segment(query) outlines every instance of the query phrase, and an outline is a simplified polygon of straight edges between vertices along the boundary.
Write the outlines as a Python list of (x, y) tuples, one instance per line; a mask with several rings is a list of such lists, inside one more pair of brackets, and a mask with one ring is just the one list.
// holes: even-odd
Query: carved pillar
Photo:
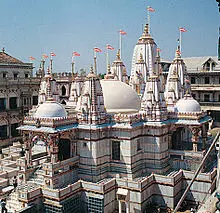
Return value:
[(198, 147), (199, 133), (200, 129), (197, 127), (193, 127), (191, 131), (192, 131), (192, 139), (193, 147), (193, 151), (196, 152), (198, 151)]
[(25, 154), (25, 158), (27, 162), (27, 166), (31, 166), (32, 164), (32, 155), (31, 148), (32, 148), (31, 144), (31, 140), (27, 140), (24, 142)]
[(58, 154), (59, 150), (58, 143), (59, 141), (58, 136), (49, 136), (50, 151), (51, 155), (51, 163), (53, 164), (57, 162), (58, 162)]
[(120, 200), (118, 200), (119, 208), (119, 213), (122, 213), (122, 204)]

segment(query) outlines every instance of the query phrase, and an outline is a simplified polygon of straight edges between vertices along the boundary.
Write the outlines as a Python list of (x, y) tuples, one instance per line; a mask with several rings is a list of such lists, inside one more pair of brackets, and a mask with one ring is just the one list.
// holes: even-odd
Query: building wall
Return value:
[[(16, 132), (15, 127), (20, 125), (24, 115), (32, 108), (32, 106), (37, 104), (35, 100), (38, 95), (38, 91), (40, 80), (32, 77), (32, 68), (33, 70), (32, 64), (14, 65), (2, 65), (0, 62), (0, 102), (1, 100), (0, 109), (0, 127), (2, 131), (3, 125), (7, 125), (7, 133), (6, 137), (3, 133), (0, 133), (0, 147), (4, 147), (10, 145), (13, 141), (22, 140)], [(13, 99), (14, 97), (14, 102), (12, 105)]]

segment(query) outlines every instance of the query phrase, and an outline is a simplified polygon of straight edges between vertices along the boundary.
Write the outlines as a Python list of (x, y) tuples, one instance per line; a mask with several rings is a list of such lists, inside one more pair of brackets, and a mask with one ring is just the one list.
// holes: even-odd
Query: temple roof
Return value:
[(23, 62), (13, 57), (6, 53), (5, 54), (4, 47), (1, 53), (0, 51), (0, 63), (4, 63), (5, 65), (5, 63), (10, 64), (24, 64)]

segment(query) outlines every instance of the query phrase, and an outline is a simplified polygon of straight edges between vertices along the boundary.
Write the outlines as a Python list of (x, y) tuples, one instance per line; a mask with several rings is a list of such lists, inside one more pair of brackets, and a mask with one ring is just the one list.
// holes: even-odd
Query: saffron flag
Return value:
[(110, 50), (114, 50), (114, 46), (113, 48), (112, 46), (108, 44), (106, 47), (106, 48)]
[(48, 55), (44, 54), (42, 54), (43, 58), (48, 58)]
[(28, 58), (31, 60), (35, 60), (37, 59), (31, 56)]
[(56, 54), (52, 52), (51, 51), (50, 56), (56, 56)]
[(149, 6), (148, 8), (147, 6), (147, 10), (150, 12), (155, 12), (156, 10)]
[(95, 52), (102, 52), (102, 50), (96, 47), (94, 49)]
[(180, 50), (176, 50), (176, 53), (180, 55), (181, 55), (181, 54)]
[(121, 30), (118, 32), (122, 35), (126, 35), (127, 33), (125, 31)]
[(81, 55), (77, 52), (73, 52), (73, 56), (79, 56)]
[(186, 32), (188, 31), (184, 28), (182, 27), (178, 29), (180, 30), (178, 31), (182, 32)]
[(161, 49), (159, 48), (157, 48), (157, 52), (161, 52)]

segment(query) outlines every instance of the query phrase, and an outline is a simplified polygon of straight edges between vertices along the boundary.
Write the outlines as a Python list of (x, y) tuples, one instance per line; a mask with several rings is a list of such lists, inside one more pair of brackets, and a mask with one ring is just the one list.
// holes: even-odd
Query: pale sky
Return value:
[(151, 33), (159, 48), (162, 50), (161, 55), (164, 59), (172, 60), (174, 56), (175, 51), (179, 34), (178, 27), (184, 27), (189, 31), (183, 34), (182, 43), (182, 53), (183, 57), (199, 56), (217, 56), (217, 50), (218, 28), (220, 24), (220, 12), (219, 14), (216, 0), (109, 0), (13, 0), (0, 0), (1, 15), (0, 26), (0, 48), (4, 47), (7, 53), (25, 62), (29, 62), (29, 56), (35, 57), (34, 66), (38, 69), (42, 54), (48, 54), (52, 51), (57, 55), (54, 59), (54, 71), (59, 72), (70, 71), (71, 67), (71, 58), (72, 52), (76, 51), (82, 55), (75, 59), (76, 69), (84, 68), (88, 71), (90, 66), (93, 62), (93, 47), (98, 47), (104, 51), (97, 54), (98, 60), (98, 73), (106, 73), (106, 68), (105, 45), (109, 44), (116, 49), (110, 52), (110, 59), (111, 63), (116, 57), (116, 53), (119, 46), (119, 32), (120, 28), (128, 33), (123, 37), (122, 52), (122, 58), (127, 68), (127, 72), (130, 74), (132, 55), (135, 44), (142, 33), (142, 25), (146, 23), (147, 12), (145, 7), (150, 6), (157, 11), (151, 14)]

